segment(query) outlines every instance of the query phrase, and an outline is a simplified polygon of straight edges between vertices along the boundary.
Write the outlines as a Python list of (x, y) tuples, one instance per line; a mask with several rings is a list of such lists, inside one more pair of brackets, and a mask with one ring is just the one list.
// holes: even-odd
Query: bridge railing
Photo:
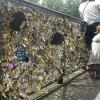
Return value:
[[(84, 40), (80, 32), (80, 20), (71, 16), (63, 14), (59, 12), (55, 11), (45, 8), (24, 0), (9, 0), (5, 1), (2, 0), (2, 4), (1, 9), (3, 21), (3, 31), (1, 31), (3, 42), (3, 52), (4, 52), (1, 58), (2, 66), (3, 72), (4, 70), (3, 84), (6, 88), (2, 91), (4, 92), (8, 92), (11, 98), (16, 98), (20, 96), (18, 95), (24, 94), (35, 93), (49, 85), (55, 82), (62, 83), (63, 83), (63, 78), (65, 77), (67, 81), (69, 76), (69, 75), (75, 71), (81, 68), (87, 60), (86, 58), (87, 54), (87, 52), (84, 44)], [(24, 13), (26, 17), (27, 21), (27, 28), (23, 30), (11, 32), (11, 31), (9, 27), (9, 20), (10, 14), (11, 14), (18, 11), (20, 11)], [(17, 61), (15, 58), (16, 49), (16, 45), (20, 45), (19, 44), (24, 46), (26, 51), (29, 58), (29, 62)], [(59, 32), (64, 38), (64, 39), (61, 44), (55, 45), (50, 42), (52, 38), (52, 37), (55, 32)], [(9, 67), (8, 69), (7, 64), (14, 64), (15, 68), (14, 70), (9, 71)]]

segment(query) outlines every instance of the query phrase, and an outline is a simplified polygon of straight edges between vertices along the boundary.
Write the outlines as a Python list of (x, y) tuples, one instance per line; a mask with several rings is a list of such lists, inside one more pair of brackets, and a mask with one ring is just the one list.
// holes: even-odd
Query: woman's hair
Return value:
[(99, 25), (96, 27), (96, 31), (97, 33), (100, 32), (100, 25)]

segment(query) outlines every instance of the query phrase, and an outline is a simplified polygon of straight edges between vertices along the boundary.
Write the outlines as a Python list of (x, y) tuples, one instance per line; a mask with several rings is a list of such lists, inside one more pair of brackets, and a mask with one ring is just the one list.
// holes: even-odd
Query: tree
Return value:
[(63, 9), (63, 4), (62, 0), (43, 0), (42, 5), (43, 6), (44, 6), (51, 9), (58, 11), (62, 11)]
[(64, 13), (65, 13), (72, 16), (80, 18), (79, 17), (79, 12), (78, 7), (79, 9), (79, 2), (80, 4), (79, 0), (66, 0), (66, 2), (64, 6)]
[(43, 0), (42, 5), (43, 6), (44, 6), (51, 9), (62, 12), (63, 13), (76, 17), (80, 18), (79, 17), (79, 10), (78, 12), (79, 4), (79, 0), (67, 0), (64, 2), (61, 0)]
[[(79, 4), (79, 0), (64, 0), (66, 2), (63, 2), (63, 0), (30, 0), (31, 1), (34, 3), (36, 3), (40, 5), (48, 8), (51, 9), (64, 13), (68, 15), (74, 16), (75, 17), (80, 18), (79, 15), (79, 10), (78, 12)], [(40, 2), (40, 1), (42, 1), (41, 5)]]

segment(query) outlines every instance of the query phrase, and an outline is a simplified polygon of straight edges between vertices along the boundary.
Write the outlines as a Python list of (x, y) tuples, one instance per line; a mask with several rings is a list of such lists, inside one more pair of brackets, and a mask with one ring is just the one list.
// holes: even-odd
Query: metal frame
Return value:
[[(16, 3), (17, 5), (22, 5), (23, 6), (29, 7), (33, 9), (37, 9), (45, 13), (48, 13), (52, 15), (55, 15), (55, 16), (62, 17), (63, 19), (68, 19), (69, 21), (73, 21), (73, 22), (80, 23), (81, 21), (80, 19), (67, 15), (57, 11), (56, 11), (43, 7), (28, 1), (25, 0), (8, 0), (9, 2)], [(35, 100), (40, 100), (46, 97), (59, 89), (58, 89), (70, 83), (70, 82), (83, 73), (81, 73), (72, 79), (70, 80), (61, 84), (61, 85), (59, 85), (59, 86), (48, 92), (48, 93), (38, 97), (37, 98), (35, 98)], [(50, 84), (48, 84), (47, 86), (53, 83), (52, 81)], [(63, 78), (63, 75), (62, 76), (61, 78)], [(32, 93), (29, 94), (30, 96)], [(64, 56), (65, 56), (65, 55)], [(84, 72), (83, 72), (84, 73)], [(64, 74), (64, 73), (63, 74)]]

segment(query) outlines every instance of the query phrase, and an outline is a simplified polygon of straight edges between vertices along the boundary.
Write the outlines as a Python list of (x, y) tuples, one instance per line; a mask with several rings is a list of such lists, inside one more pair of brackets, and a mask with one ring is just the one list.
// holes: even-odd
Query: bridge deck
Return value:
[(100, 80), (91, 80), (88, 74), (89, 73), (86, 73), (76, 79), (69, 85), (62, 88), (58, 91), (55, 93), (51, 95), (47, 98), (43, 99), (44, 100), (100, 100)]

